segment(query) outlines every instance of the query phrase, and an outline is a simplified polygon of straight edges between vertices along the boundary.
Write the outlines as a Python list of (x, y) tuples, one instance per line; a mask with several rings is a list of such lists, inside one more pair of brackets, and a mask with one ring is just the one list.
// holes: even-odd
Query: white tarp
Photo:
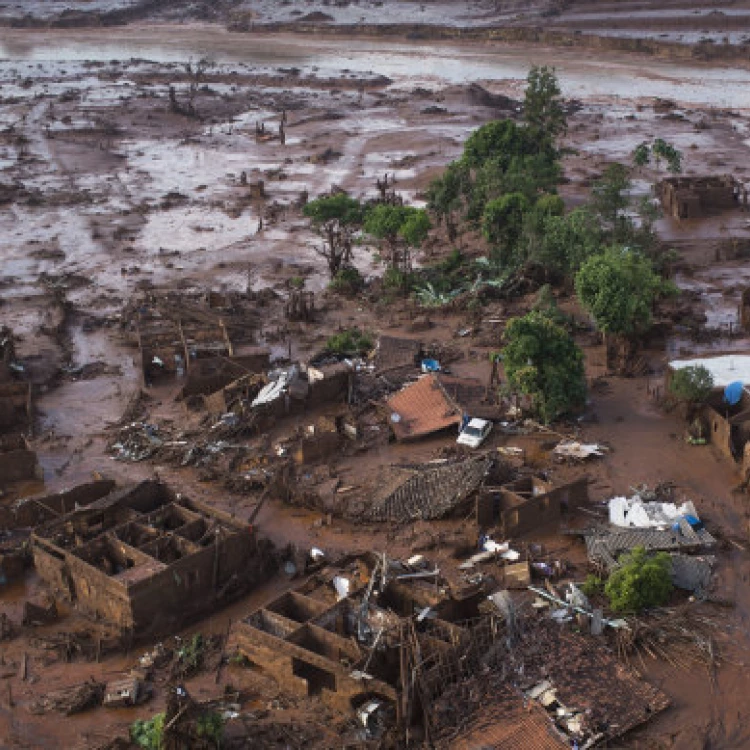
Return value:
[(553, 453), (556, 457), (583, 460), (593, 456), (600, 457), (604, 456), (603, 447), (598, 444), (586, 444), (575, 441), (562, 441), (553, 449)]
[(679, 506), (673, 503), (651, 502), (644, 502), (638, 494), (630, 498), (620, 497), (614, 497), (609, 502), (609, 521), (614, 525), (622, 527), (654, 528), (670, 526), (683, 516), (690, 515), (698, 518), (694, 505), (691, 501), (687, 501)]

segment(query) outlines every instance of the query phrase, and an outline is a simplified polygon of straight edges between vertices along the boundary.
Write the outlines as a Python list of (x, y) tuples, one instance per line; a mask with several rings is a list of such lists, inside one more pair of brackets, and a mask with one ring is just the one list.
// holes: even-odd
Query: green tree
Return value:
[(654, 141), (652, 148), (652, 153), (657, 163), (657, 167), (659, 167), (661, 159), (664, 159), (670, 172), (674, 174), (680, 173), (682, 168), (681, 164), (682, 160), (682, 155), (680, 151), (676, 149), (673, 145), (659, 138)]
[(682, 154), (675, 146), (660, 138), (656, 138), (651, 145), (646, 141), (639, 144), (633, 152), (633, 163), (638, 167), (642, 167), (649, 163), (653, 155), (658, 169), (663, 159), (666, 162), (668, 170), (675, 175), (682, 171)]
[(673, 590), (671, 575), (671, 561), (669, 555), (663, 551), (649, 556), (643, 547), (637, 547), (631, 552), (620, 557), (619, 566), (611, 575), (605, 586), (605, 593), (613, 610), (617, 612), (637, 613), (647, 608), (665, 604)]
[(384, 204), (378, 204), (368, 212), (363, 227), (365, 232), (386, 242), (389, 252), (388, 262), (390, 266), (397, 266), (399, 242), (403, 242), (409, 247), (418, 247), (426, 239), (431, 225), (428, 214), (422, 209), (417, 209), (413, 207)]
[(501, 266), (506, 266), (512, 263), (523, 227), (525, 213), (529, 210), (530, 203), (522, 193), (510, 193), (488, 202), (483, 213), (482, 224), (483, 237), (493, 246), (493, 253)]
[(709, 370), (704, 365), (695, 365), (677, 369), (672, 376), (669, 387), (670, 393), (679, 400), (692, 405), (696, 405), (706, 402), (714, 387), (714, 380)]
[(471, 134), (464, 145), (463, 162), (469, 168), (476, 169), (481, 167), (490, 160), (497, 160), (499, 172), (505, 172), (512, 159), (518, 156), (530, 156), (536, 154), (539, 149), (538, 139), (530, 129), (516, 124), (513, 120), (504, 119), (490, 122), (480, 127)]
[(645, 167), (650, 161), (651, 156), (650, 147), (647, 141), (644, 141), (635, 148), (632, 156), (634, 165), (637, 167)]
[(456, 215), (461, 212), (464, 202), (471, 194), (472, 189), (470, 172), (466, 164), (462, 161), (455, 161), (450, 163), (443, 174), (431, 182), (427, 192), (428, 209), (436, 215), (439, 221), (445, 221), (450, 242), (454, 240), (457, 234), (456, 229)]
[(363, 222), (363, 209), (360, 202), (343, 193), (337, 193), (333, 195), (320, 197), (306, 204), (303, 210), (304, 215), (311, 219), (313, 226), (325, 242), (321, 248), (314, 248), (315, 252), (325, 259), (329, 270), (330, 278), (334, 279), (342, 268), (350, 265), (352, 260), (352, 233)]
[(554, 143), (555, 139), (567, 131), (567, 121), (563, 105), (560, 96), (561, 92), (555, 70), (547, 66), (533, 66), (528, 74), (523, 107), (524, 120), (530, 127), (536, 131), (543, 140)]
[(530, 397), (539, 416), (547, 423), (580, 406), (585, 402), (586, 390), (583, 355), (567, 331), (541, 312), (530, 312), (526, 316), (510, 320), (504, 334), (506, 344), (503, 351), (504, 367), (510, 386), (516, 391)]
[(576, 209), (566, 215), (544, 214), (540, 217), (536, 216), (536, 206), (525, 227), (523, 241), (527, 259), (540, 265), (553, 275), (567, 276), (575, 274), (585, 260), (600, 251), (602, 238), (600, 227), (594, 216), (585, 208)]
[(594, 212), (600, 219), (604, 227), (613, 234), (613, 240), (624, 224), (629, 220), (625, 213), (630, 204), (629, 192), (632, 186), (629, 170), (623, 164), (615, 163), (608, 166), (602, 177), (594, 183), (592, 191), (592, 208)]
[(638, 252), (615, 246), (585, 260), (575, 278), (575, 287), (578, 298), (594, 319), (598, 328), (604, 333), (631, 337), (646, 330), (650, 326), (653, 303), (659, 292), (663, 290), (663, 281), (654, 271), (650, 260)]

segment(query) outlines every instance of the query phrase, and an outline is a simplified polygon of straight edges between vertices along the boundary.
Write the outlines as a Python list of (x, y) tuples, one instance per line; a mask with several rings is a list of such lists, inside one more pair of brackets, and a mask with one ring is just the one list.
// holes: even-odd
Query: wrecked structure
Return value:
[(520, 536), (530, 532), (558, 526), (564, 512), (568, 512), (588, 503), (588, 478), (584, 477), (578, 480), (556, 487), (536, 476), (525, 476), (500, 487), (484, 486), (476, 501), (476, 518), (479, 528), (495, 531), (505, 539)]
[[(270, 602), (236, 625), (233, 636), (239, 651), (251, 664), (274, 676), (281, 688), (295, 695), (318, 697), (335, 711), (348, 715), (357, 712), (371, 739), (377, 738), (368, 718), (374, 714), (390, 716), (400, 747), (425, 740), (434, 747), (477, 747), (470, 741), (480, 737), (484, 745), (495, 736), (518, 739), (520, 744), (492, 744), (498, 747), (527, 747), (529, 737), (539, 737), (538, 747), (561, 748), (576, 742), (582, 747), (613, 739), (644, 722), (669, 705), (665, 695), (620, 664), (600, 643), (518, 606), (507, 592), (502, 592), (503, 607), (486, 602), (486, 592), (479, 586), (446, 595), (426, 561), (397, 562), (378, 555), (364, 555), (334, 569), (328, 568)], [(510, 709), (483, 716), (481, 708), (503, 704)]]
[(36, 570), (54, 593), (70, 601), (84, 613), (107, 622), (124, 634), (135, 636), (163, 630), (174, 617), (181, 621), (228, 600), (265, 580), (275, 569), (271, 543), (260, 537), (254, 528), (204, 504), (176, 495), (164, 483), (146, 481), (132, 487), (114, 491), (95, 501), (35, 529), (30, 537)]
[(719, 176), (677, 176), (665, 178), (656, 185), (657, 195), (666, 214), (678, 219), (697, 219), (741, 205), (747, 208), (748, 194), (745, 185), (729, 174)]
[(21, 434), (0, 436), (0, 488), (5, 488), (8, 484), (24, 480), (31, 480), (40, 477), (41, 473), (36, 454), (30, 447), (26, 438)]
[(408, 441), (453, 428), (458, 429), (462, 419), (462, 410), (441, 384), (439, 377), (433, 372), (419, 378), (415, 383), (408, 385), (386, 401), (390, 427), (398, 441)]
[(671, 378), (675, 371), (689, 366), (701, 366), (707, 369), (711, 375), (715, 388), (703, 406), (699, 415), (705, 439), (717, 447), (720, 452), (739, 466), (744, 477), (750, 476), (750, 395), (743, 385), (739, 401), (730, 405), (725, 398), (724, 389), (731, 383), (750, 383), (750, 355), (737, 354), (686, 360), (674, 360), (669, 363), (666, 376), (666, 390), (668, 391)]

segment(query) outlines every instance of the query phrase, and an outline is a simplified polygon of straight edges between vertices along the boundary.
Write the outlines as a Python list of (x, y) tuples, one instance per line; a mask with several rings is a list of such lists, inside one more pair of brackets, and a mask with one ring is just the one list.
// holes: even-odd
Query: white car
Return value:
[(478, 448), (484, 441), (492, 430), (493, 424), (489, 421), (477, 418), (472, 418), (460, 433), (456, 443), (473, 448)]

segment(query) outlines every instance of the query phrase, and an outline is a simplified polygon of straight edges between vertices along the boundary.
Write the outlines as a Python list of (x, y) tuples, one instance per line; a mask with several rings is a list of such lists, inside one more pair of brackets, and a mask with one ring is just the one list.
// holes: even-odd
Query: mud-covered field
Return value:
[[(56, 491), (99, 474), (129, 481), (157, 474), (188, 494), (246, 517), (258, 498), (230, 495), (218, 483), (198, 482), (195, 469), (114, 462), (110, 456), (111, 429), (141, 389), (141, 370), (128, 315), (142, 294), (176, 292), (194, 299), (206, 291), (270, 292), (258, 343), (269, 345), (275, 357), (300, 359), (320, 349), (331, 332), (356, 324), (377, 334), (409, 332), (415, 309), (324, 295), (327, 275), (301, 204), (338, 186), (358, 197), (375, 198), (378, 180), (387, 172), (408, 205), (423, 206), (425, 186), (461, 151), (466, 136), (484, 122), (516, 115), (530, 64), (554, 65), (570, 109), (563, 196), (569, 208), (583, 202), (608, 162), (628, 160), (637, 143), (662, 136), (683, 151), (685, 174), (730, 173), (750, 180), (750, 72), (740, 67), (676, 63), (630, 54), (489, 43), (331, 38), (253, 32), (253, 25), (300, 21), (337, 24), (422, 22), (454, 27), (533, 23), (617, 34), (663, 25), (669, 40), (693, 43), (695, 35), (729, 35), (731, 43), (741, 43), (750, 12), (742, 3), (711, 5), (662, 3), (655, 12), (645, 3), (619, 3), (613, 20), (614, 9), (584, 2), (529, 4), (501, 3), (289, 3), (155, 4), (98, 0), (84, 3), (0, 3), (0, 15), (8, 25), (57, 26), (72, 12), (124, 21), (157, 21), (160, 25), (75, 29), (5, 29), (0, 37), (0, 319), (17, 335), (17, 355), (34, 387), (36, 416), (30, 438), (44, 471), (43, 488)], [(679, 254), (675, 281), (687, 301), (685, 321), (646, 351), (652, 374), (634, 379), (614, 378), (593, 393), (581, 437), (611, 445), (606, 461), (586, 466), (596, 502), (639, 485), (670, 481), (695, 502), (705, 520), (729, 539), (721, 561), (718, 599), (734, 602), (723, 614), (723, 664), (715, 675), (689, 674), (654, 660), (642, 664), (643, 672), (672, 699), (672, 708), (625, 741), (627, 747), (742, 748), (750, 744), (750, 714), (745, 704), (750, 561), (746, 549), (748, 515), (729, 463), (710, 449), (685, 445), (678, 417), (661, 412), (647, 394), (671, 356), (747, 350), (748, 340), (737, 333), (737, 309), (748, 275), (745, 262), (727, 258), (726, 245), (750, 238), (748, 214), (738, 211), (702, 222), (659, 220), (657, 231)], [(99, 709), (71, 717), (30, 710), (40, 696), (54, 689), (122, 673), (148, 648), (71, 663), (51, 657), (43, 638), (92, 627), (73, 611), (56, 624), (28, 630), (2, 646), (0, 661), (0, 747), (97, 747), (163, 707), (166, 677), (156, 682), (154, 699), (144, 707), (116, 711)], [(406, 534), (340, 522), (325, 526), (320, 515), (272, 502), (265, 505), (256, 522), (273, 541), (335, 550), (380, 549), (407, 556), (425, 528)], [(272, 682), (228, 664), (185, 682), (195, 698), (217, 697), (229, 685), (247, 690), (249, 711), (285, 711), (301, 721), (327, 723), (317, 704), (290, 702)], [(493, 320), (469, 321), (466, 310), (435, 314), (428, 338), (458, 348), (454, 372), (487, 378)], [(337, 474), (349, 483), (389, 462), (431, 460), (454, 441), (434, 438), (408, 447), (379, 441), (368, 454), (340, 459)], [(318, 319), (283, 330), (283, 301), (299, 278), (321, 299)], [(150, 389), (149, 419), (180, 429), (200, 421), (174, 400), (174, 385)], [(289, 583), (283, 577), (196, 626), (217, 635)], [(3, 610), (18, 621), (24, 600), (44, 590), (31, 571), (22, 584), (0, 589)], [(374, 246), (356, 246), (353, 261), (367, 278), (383, 273)], [(444, 236), (434, 232), (417, 264), (442, 257), (451, 249)], [(636, 174), (635, 190), (645, 195), (663, 172), (645, 167)], [(268, 436), (266, 447), (308, 419), (297, 416)], [(468, 525), (441, 523), (435, 527), (447, 536), (469, 534)], [(441, 566), (456, 566), (439, 543), (429, 553)], [(562, 554), (583, 555), (567, 537), (553, 541)], [(551, 469), (559, 480), (583, 471), (580, 467)], [(478, 238), (463, 235), (461, 250), (476, 252)], [(262, 179), (265, 199), (252, 191)], [(472, 336), (456, 336), (471, 324)]]

